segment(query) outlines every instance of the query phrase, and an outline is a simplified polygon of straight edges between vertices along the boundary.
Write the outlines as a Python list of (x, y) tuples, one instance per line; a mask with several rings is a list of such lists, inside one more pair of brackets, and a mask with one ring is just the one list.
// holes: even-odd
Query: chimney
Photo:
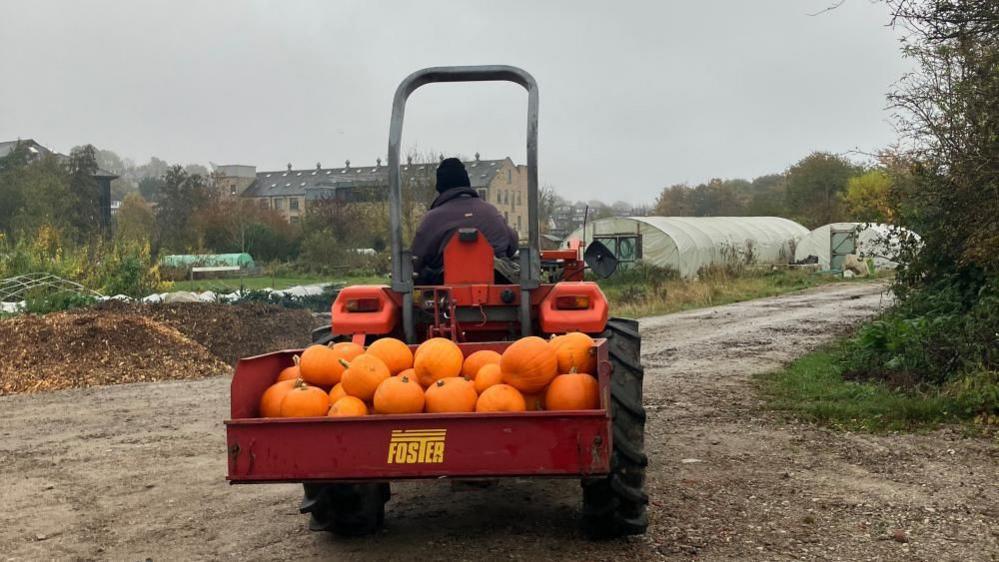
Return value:
[(476, 152), (474, 156), (476, 162), (478, 162), (480, 160), (480, 156), (479, 152)]
[(407, 163), (408, 165), (412, 165), (413, 160), (412, 156), (407, 156)]
[(443, 154), (439, 154), (439, 161), (442, 162), (443, 162), (445, 158)]
[(316, 164), (316, 171), (321, 170), (321, 164), (322, 163), (318, 162)]
[(382, 162), (381, 158), (379, 157), (377, 158), (376, 159), (376, 167), (380, 167)]
[(287, 165), (287, 169), (289, 172), (292, 171), (292, 164), (289, 162)]
[(348, 170), (350, 167), (350, 161), (348, 158), (345, 162), (345, 166)]

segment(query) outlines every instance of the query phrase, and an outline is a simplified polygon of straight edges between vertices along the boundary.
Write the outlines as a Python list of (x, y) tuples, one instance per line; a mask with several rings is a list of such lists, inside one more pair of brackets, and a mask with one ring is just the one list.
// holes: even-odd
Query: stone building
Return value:
[[(388, 167), (378, 158), (374, 166), (353, 166), (349, 160), (340, 168), (324, 168), (318, 162), (314, 168), (298, 169), (289, 164), (285, 170), (257, 172), (254, 166), (234, 165), (216, 166), (216, 174), (223, 194), (249, 198), (262, 207), (276, 210), (291, 223), (299, 223), (311, 202), (331, 198), (338, 198), (349, 201), (387, 201)], [(477, 152), (474, 159), (464, 162), (472, 185), (482, 198), (495, 206), (522, 238), (526, 238), (528, 229), (527, 204), (527, 167), (515, 164), (509, 157), (497, 160), (481, 160)], [(424, 207), (432, 201), (437, 164), (414, 163), (410, 160), (400, 166), (404, 190), (422, 187), (419, 193), (425, 194)]]

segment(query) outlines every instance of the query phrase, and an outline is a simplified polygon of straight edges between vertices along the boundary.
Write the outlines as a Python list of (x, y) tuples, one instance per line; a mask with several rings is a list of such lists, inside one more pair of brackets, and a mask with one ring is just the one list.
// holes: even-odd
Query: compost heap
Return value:
[(0, 395), (124, 383), (188, 379), (231, 374), (231, 365), (240, 357), (288, 347), (299, 347), (307, 344), (313, 322), (310, 312), (260, 304), (244, 305), (205, 304), (146, 305), (125, 303), (109, 303), (93, 309), (47, 314), (43, 316), (24, 315), (0, 321)]

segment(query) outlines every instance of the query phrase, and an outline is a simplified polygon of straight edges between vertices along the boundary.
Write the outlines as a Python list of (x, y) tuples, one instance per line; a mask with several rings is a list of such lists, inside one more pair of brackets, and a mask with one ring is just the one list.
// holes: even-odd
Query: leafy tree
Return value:
[(163, 179), (164, 183), (156, 212), (156, 216), (161, 241), (165, 247), (173, 251), (188, 251), (196, 248), (198, 241), (198, 234), (193, 225), (193, 217), (196, 211), (208, 207), (214, 202), (211, 192), (202, 176), (189, 174), (177, 164), (169, 169)]
[(876, 222), (892, 222), (894, 214), (890, 204), (891, 178), (882, 170), (875, 169), (849, 179), (846, 190), (842, 197), (848, 214), (851, 218), (859, 221)]
[(694, 216), (694, 209), (692, 193), (693, 191), (690, 187), (684, 184), (677, 184), (663, 189), (655, 201), (654, 211), (656, 215), (665, 216)]
[(99, 188), (94, 175), (98, 169), (96, 157), (96, 149), (90, 144), (71, 150), (68, 166), (69, 174), (69, 195), (74, 207), (69, 217), (69, 222), (79, 240), (83, 240), (98, 231), (100, 227), (100, 213)]
[(147, 201), (157, 201), (161, 191), (165, 184), (163, 177), (156, 177), (146, 176), (141, 179), (138, 184), (138, 190), (140, 195)]
[(148, 243), (154, 239), (156, 225), (155, 216), (150, 205), (137, 193), (129, 193), (124, 199), (116, 217), (116, 236), (125, 240)]
[(861, 171), (857, 166), (838, 156), (829, 153), (814, 152), (791, 167), (787, 172), (786, 189), (786, 203), (792, 218), (811, 228), (846, 219), (841, 196), (850, 177)]
[(889, 0), (895, 23), (910, 34), (903, 51), (920, 69), (906, 77), (889, 97), (896, 110), (899, 129), (906, 136), (908, 148), (898, 158), (910, 163), (903, 178), (909, 181), (907, 188), (897, 190), (895, 201), (900, 223), (922, 234), (924, 245), (902, 279), (915, 285), (931, 284), (954, 274), (977, 288), (985, 276), (999, 276), (999, 229), (996, 225), (999, 214), (999, 4), (993, 0), (939, 0), (931, 1)]
[(541, 187), (539, 193), (539, 220), (542, 233), (547, 233), (556, 209), (560, 202), (560, 199), (556, 193), (554, 187), (548, 184)]
[(749, 200), (747, 204), (746, 215), (751, 216), (784, 216), (788, 215), (785, 200), (785, 178), (783, 174), (770, 174), (755, 178), (749, 187)]

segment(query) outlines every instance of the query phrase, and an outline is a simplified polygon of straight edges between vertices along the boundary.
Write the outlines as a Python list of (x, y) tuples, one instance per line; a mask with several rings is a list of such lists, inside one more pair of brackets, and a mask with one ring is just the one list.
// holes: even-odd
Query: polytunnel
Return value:
[(736, 262), (760, 264), (787, 264), (793, 256), (793, 241), (808, 233), (808, 229), (793, 221), (778, 217), (655, 217), (614, 217), (595, 220), (576, 230), (568, 235), (566, 240), (582, 240), (585, 244), (597, 239), (605, 244), (623, 264), (640, 261), (677, 270), (683, 277), (694, 277), (703, 266)]
[(891, 269), (897, 266), (896, 260), (903, 240), (912, 237), (918, 244), (919, 236), (903, 228), (876, 223), (843, 222), (824, 225), (813, 230), (799, 240), (795, 248), (795, 261), (804, 262), (815, 258), (820, 268), (830, 270), (842, 270), (845, 256), (849, 254), (856, 254), (859, 258), (872, 260), (876, 269)]

